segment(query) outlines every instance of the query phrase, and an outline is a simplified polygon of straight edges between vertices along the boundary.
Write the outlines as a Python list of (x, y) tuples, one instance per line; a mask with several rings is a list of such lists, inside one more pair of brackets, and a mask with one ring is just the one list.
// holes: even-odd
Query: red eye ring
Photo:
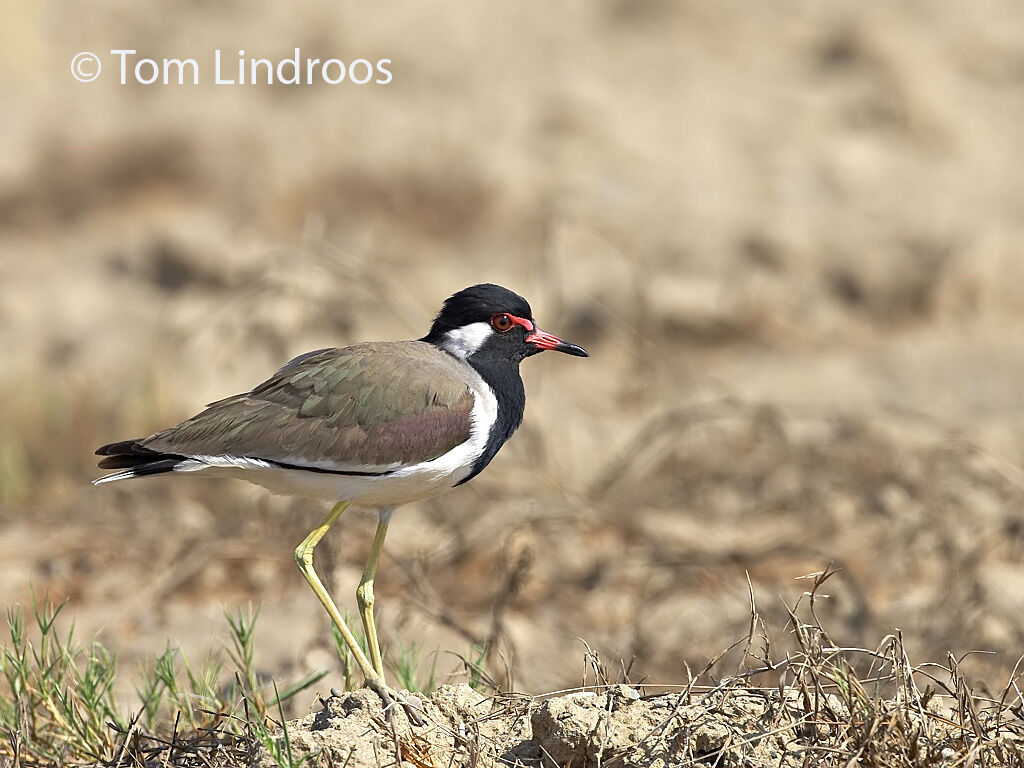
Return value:
[(510, 330), (515, 324), (511, 318), (507, 313), (499, 313), (491, 316), (490, 323), (493, 329), (500, 333), (504, 333)]

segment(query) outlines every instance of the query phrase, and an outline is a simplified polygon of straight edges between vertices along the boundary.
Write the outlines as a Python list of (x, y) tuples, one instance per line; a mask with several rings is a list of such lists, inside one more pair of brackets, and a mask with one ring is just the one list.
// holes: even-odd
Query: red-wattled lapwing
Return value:
[[(373, 613), (373, 583), (391, 516), (398, 505), (439, 494), (474, 477), (488, 464), (522, 421), (526, 398), (518, 366), (523, 359), (546, 349), (586, 358), (588, 352), (536, 327), (529, 304), (522, 297), (498, 285), (480, 284), (458, 292), (446, 301), (427, 335), (418, 341), (374, 342), (301, 354), (251, 391), (215, 402), (193, 418), (145, 438), (108, 444), (98, 449), (100, 468), (120, 470), (94, 481), (100, 483), (173, 472), (240, 477), (279, 493), (300, 495), (335, 502), (327, 517), (298, 546), (294, 555), (300, 570), (330, 616), (359, 665), (367, 684), (388, 704), (403, 700), (386, 686)], [(356, 596), (370, 656), (364, 654), (313, 568), (314, 547), (351, 503), (378, 508), (379, 523)]]

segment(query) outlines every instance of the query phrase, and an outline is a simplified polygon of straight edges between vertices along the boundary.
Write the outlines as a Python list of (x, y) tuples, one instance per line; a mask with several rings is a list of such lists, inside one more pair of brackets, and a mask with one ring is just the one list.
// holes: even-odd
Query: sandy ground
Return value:
[[(523, 429), (473, 484), (398, 512), (378, 579), (379, 626), (393, 656), (402, 640), (445, 680), (480, 641), (493, 640), (490, 674), (525, 692), (579, 684), (586, 643), (635, 679), (675, 681), (747, 632), (750, 582), (758, 609), (784, 639), (785, 610), (806, 588), (798, 578), (833, 562), (841, 568), (821, 616), (840, 643), (871, 647), (899, 627), (916, 662), (984, 649), (964, 666), (980, 682), (1000, 690), (1024, 646), (1022, 487), (1024, 243), (1024, 41), (1020, 3), (929, 0), (864, 10), (856, 3), (569, 2), (547, 6), (437, 2), (371, 10), (315, 1), (298, 10), (269, 2), (52, 5), (34, 0), (6, 0), (0, 11), (0, 499), (0, 604), (26, 603), (31, 588), (67, 600), (80, 629), (120, 649), (127, 670), (174, 642), (199, 658), (224, 638), (223, 608), (260, 602), (259, 664), (281, 680), (332, 663), (323, 616), (295, 569), (290, 553), (324, 510), (232, 483), (179, 478), (93, 489), (93, 448), (111, 440), (143, 435), (191, 415), (208, 401), (249, 388), (295, 354), (322, 346), (422, 335), (442, 298), (472, 282), (498, 281), (528, 296), (543, 326), (590, 349), (589, 361), (546, 355), (524, 364), (529, 403)], [(392, 58), (394, 81), (384, 86), (120, 86), (110, 74), (82, 85), (67, 70), (75, 52), (130, 47), (153, 57), (209, 57), (215, 48), (281, 58), (298, 46), (317, 56)], [(373, 529), (369, 518), (352, 517), (318, 550), (335, 592), (349, 608)]]
[[(972, 749), (966, 746), (956, 720), (956, 707), (938, 697), (908, 711), (895, 700), (878, 701), (873, 728), (870, 715), (833, 693), (805, 697), (798, 689), (743, 688), (672, 694), (652, 694), (621, 684), (536, 700), (522, 695), (484, 696), (464, 684), (442, 687), (421, 704), (423, 724), (411, 727), (401, 714), (389, 722), (374, 694), (365, 690), (324, 699), (306, 716), (289, 724), (290, 741), (279, 749), (318, 765), (344, 764), (356, 768), (372, 768), (380, 764), (505, 766), (535, 768), (615, 766), (653, 768), (669, 766), (716, 765), (725, 768), (769, 768), (776, 766), (909, 765), (951, 764), (981, 754), (971, 733)], [(983, 759), (1007, 765), (1020, 762), (1019, 734), (1006, 723), (1001, 730), (987, 723), (992, 735), (985, 743)], [(266, 748), (256, 751), (254, 765), (267, 768), (278, 765)]]

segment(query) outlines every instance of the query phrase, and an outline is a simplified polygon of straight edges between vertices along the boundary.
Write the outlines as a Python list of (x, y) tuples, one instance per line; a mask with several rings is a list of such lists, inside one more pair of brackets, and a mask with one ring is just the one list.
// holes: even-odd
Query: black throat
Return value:
[(512, 435), (522, 422), (525, 408), (525, 391), (519, 370), (518, 360), (514, 361), (495, 357), (484, 357), (479, 360), (480, 354), (469, 357), (465, 362), (475, 370), (492, 390), (497, 402), (497, 417), (491, 428), (483, 451), (477, 458), (469, 475), (458, 484), (465, 483), (481, 472), (493, 458), (501, 447)]

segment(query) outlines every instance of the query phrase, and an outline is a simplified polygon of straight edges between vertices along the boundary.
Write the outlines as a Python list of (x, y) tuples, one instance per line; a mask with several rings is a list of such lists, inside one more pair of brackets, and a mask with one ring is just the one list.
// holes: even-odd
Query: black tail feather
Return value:
[(108, 444), (102, 446), (95, 451), (95, 455), (106, 456), (110, 456), (122, 454), (132, 455), (147, 454), (152, 456), (155, 452), (142, 446), (142, 439), (132, 439)]
[(99, 461), (98, 465), (101, 469), (124, 470), (108, 478), (115, 479), (143, 476), (173, 471), (178, 465), (187, 460), (186, 456), (157, 452), (142, 446), (140, 438), (107, 444), (97, 449), (95, 454), (106, 457)]
[(120, 469), (131, 468), (149, 463), (153, 461), (161, 458), (161, 454), (157, 454), (153, 453), (145, 456), (141, 455), (125, 454), (112, 455), (102, 459), (98, 463), (98, 467), (102, 469)]
[(130, 469), (132, 476), (137, 477), (164, 473), (173, 471), (185, 460), (184, 457), (169, 457), (134, 466)]

